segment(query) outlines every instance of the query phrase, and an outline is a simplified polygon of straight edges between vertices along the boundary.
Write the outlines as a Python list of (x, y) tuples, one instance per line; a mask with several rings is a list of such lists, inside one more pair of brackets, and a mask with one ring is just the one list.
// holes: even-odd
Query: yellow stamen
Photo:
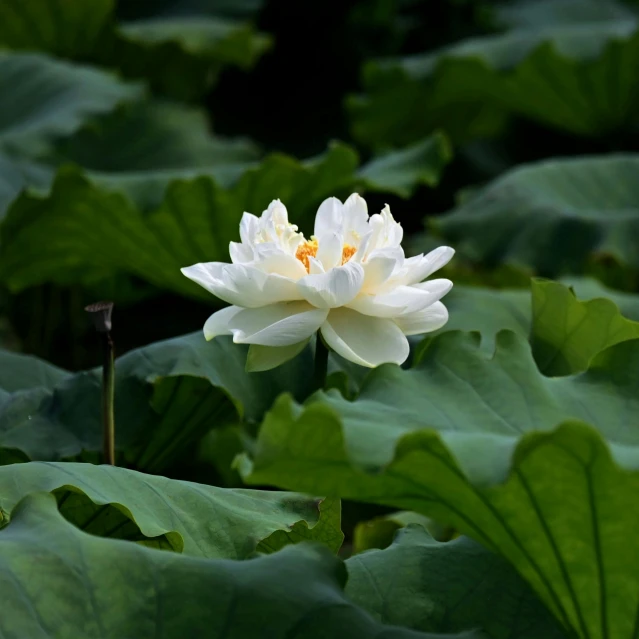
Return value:
[(355, 254), (357, 249), (355, 247), (348, 244), (345, 244), (343, 248), (342, 257), (342, 265), (349, 261), (354, 254)]
[(303, 263), (307, 271), (310, 272), (309, 256), (315, 257), (317, 253), (318, 247), (318, 243), (316, 239), (311, 240), (307, 240), (299, 245), (296, 252), (295, 257)]
[[(317, 238), (305, 241), (299, 245), (296, 251), (295, 257), (303, 263), (307, 271), (310, 272), (310, 266), (309, 257), (315, 257), (318, 250), (318, 243)], [(343, 248), (341, 264), (344, 264), (349, 261), (356, 252), (357, 248), (345, 243)]]

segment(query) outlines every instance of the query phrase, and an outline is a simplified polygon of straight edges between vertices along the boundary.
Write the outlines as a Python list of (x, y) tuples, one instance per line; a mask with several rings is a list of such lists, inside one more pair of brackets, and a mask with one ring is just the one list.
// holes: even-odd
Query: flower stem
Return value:
[(313, 388), (316, 390), (320, 390), (324, 388), (327, 374), (328, 358), (328, 349), (321, 337), (322, 336), (318, 333), (316, 337), (315, 356), (314, 367)]
[(114, 347), (110, 332), (105, 332), (104, 337), (103, 382), (102, 389), (103, 444), (103, 460), (105, 464), (115, 465), (115, 434), (114, 411), (115, 374), (114, 357)]
[(114, 353), (114, 346), (111, 334), (112, 323), (111, 318), (114, 303), (105, 301), (92, 304), (84, 308), (90, 315), (97, 332), (103, 337), (103, 368), (102, 401), (103, 443), (103, 460), (105, 464), (115, 465), (115, 436), (114, 413), (115, 376)]

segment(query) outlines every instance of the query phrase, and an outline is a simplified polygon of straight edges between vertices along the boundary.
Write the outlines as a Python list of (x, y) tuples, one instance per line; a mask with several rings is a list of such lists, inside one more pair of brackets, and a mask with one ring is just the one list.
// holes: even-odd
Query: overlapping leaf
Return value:
[(124, 83), (111, 74), (94, 69), (54, 60), (39, 54), (16, 54), (0, 52), (0, 91), (4, 97), (0, 111), (0, 148), (15, 150), (24, 153), (27, 146), (32, 150), (53, 137), (74, 134), (86, 121), (111, 111), (119, 104), (139, 99), (142, 94), (141, 86)]
[(561, 160), (551, 160), (516, 168), (498, 178), (456, 209), (432, 222), (434, 228), (470, 258), (493, 265), (499, 263), (514, 263), (526, 265), (545, 275), (554, 276), (564, 273), (582, 273), (587, 262), (595, 255), (611, 255), (623, 265), (636, 271), (639, 267), (639, 188), (636, 176), (639, 169), (639, 157), (633, 154), (617, 155)]
[[(588, 370), (567, 377), (549, 378), (539, 372), (526, 339), (506, 330), (497, 335), (495, 353), (489, 356), (478, 347), (479, 336), (452, 332), (428, 341), (415, 368), (405, 370), (389, 365), (369, 373), (355, 401), (347, 401), (334, 391), (315, 395), (300, 407), (285, 396), (278, 400), (262, 426), (252, 462), (245, 457), (239, 465), (246, 481), (330, 494), (417, 511), (454, 526), (505, 557), (525, 577), (563, 625), (580, 637), (632, 637), (639, 586), (639, 554), (625, 551), (618, 541), (639, 523), (633, 495), (639, 480), (639, 433), (634, 425), (639, 403), (636, 392), (639, 382), (639, 339), (616, 344), (592, 357), (592, 346), (582, 333), (581, 351), (587, 353)], [(576, 309), (595, 316), (593, 322), (610, 319), (598, 314), (599, 303), (583, 303), (562, 295), (568, 315)]]
[(586, 370), (591, 359), (606, 348), (618, 343), (639, 338), (639, 322), (627, 319), (620, 314), (617, 306), (609, 299), (596, 299), (585, 302), (579, 302), (571, 291), (554, 282), (534, 281), (532, 291), (533, 313), (532, 346), (538, 367), (545, 375), (564, 375)]
[(615, 448), (616, 457), (625, 467), (618, 466), (599, 435), (583, 423), (566, 423), (555, 431), (530, 433), (520, 440), (496, 433), (419, 430), (393, 438), (398, 429), (369, 424), (366, 440), (354, 440), (355, 420), (342, 421), (328, 408), (318, 402), (296, 416), (280, 402), (262, 430), (254, 467), (244, 466), (248, 480), (299, 488), (416, 510), (447, 522), (504, 556), (525, 577), (563, 625), (579, 637), (633, 637), (636, 601), (639, 594), (639, 557), (619, 543), (639, 525), (633, 498), (639, 484), (639, 474), (628, 469), (639, 467), (638, 448)]
[[(371, 413), (361, 416), (362, 425), (369, 419), (381, 425), (387, 418), (445, 428), (450, 421), (461, 420), (468, 410), (475, 420), (486, 414), (485, 425), (489, 430), (500, 424), (481, 403), (498, 403), (503, 383), (494, 369), (499, 365), (508, 370), (509, 356), (515, 357), (513, 372), (525, 367), (514, 383), (526, 386), (540, 404), (541, 422), (533, 427), (549, 427), (564, 418), (578, 416), (590, 420), (588, 407), (576, 413), (571, 408), (580, 403), (576, 378), (566, 378), (567, 386), (557, 386), (556, 381), (540, 376), (523, 338), (532, 327), (534, 356), (553, 374), (580, 373), (598, 351), (634, 335), (636, 323), (623, 318), (613, 304), (607, 300), (578, 301), (567, 288), (557, 283), (537, 282), (532, 290), (536, 308), (549, 301), (545, 315), (538, 315), (532, 324), (524, 315), (530, 307), (530, 293), (512, 291), (501, 300), (498, 292), (460, 289), (451, 306), (461, 317), (439, 332), (447, 332), (460, 327), (481, 332), (481, 340), (455, 334), (441, 337), (426, 347), (426, 362), (412, 371), (393, 374), (394, 384), (388, 386), (389, 369), (378, 379), (333, 362), (353, 393), (365, 378), (360, 397), (376, 398), (378, 389), (386, 389), (380, 397), (395, 397), (390, 406), (376, 400), (368, 404)], [(116, 413), (118, 451), (137, 468), (159, 470), (177, 460), (209, 430), (227, 425), (242, 417), (251, 421), (259, 420), (280, 392), (289, 391), (302, 401), (312, 389), (312, 353), (309, 347), (293, 360), (271, 373), (245, 373), (246, 347), (233, 344), (229, 337), (206, 342), (200, 332), (137, 349), (116, 361)], [(73, 458), (83, 453), (97, 453), (101, 448), (100, 371), (70, 374), (28, 356), (2, 353), (4, 375), (0, 374), (0, 442), (7, 456), (4, 460)], [(445, 396), (453, 407), (464, 386), (438, 376), (436, 361), (446, 362), (451, 351), (464, 375), (470, 370), (493, 367), (493, 373), (473, 380), (490, 394), (448, 416), (434, 417), (433, 408)], [(499, 340), (508, 347), (497, 357), (498, 363), (490, 362), (497, 332), (519, 322), (519, 340), (504, 333)], [(527, 410), (526, 400), (512, 401), (505, 415)], [(472, 311), (477, 305), (497, 309), (502, 302), (504, 313), (478, 314)], [(556, 317), (574, 318), (569, 322), (553, 323)], [(571, 324), (578, 323), (579, 332), (571, 334)], [(420, 391), (427, 378), (429, 393)], [(625, 327), (626, 334), (615, 329), (616, 325)], [(632, 296), (627, 296), (626, 307), (633, 303)]]
[(58, 56), (114, 67), (128, 77), (148, 79), (154, 88), (178, 98), (190, 99), (200, 96), (222, 67), (229, 64), (246, 68), (253, 64), (269, 45), (269, 38), (257, 33), (250, 24), (210, 15), (167, 17), (141, 20), (117, 25), (114, 18), (115, 0), (101, 0), (87, 4), (54, 0), (9, 0), (0, 7), (0, 47), (16, 50), (42, 51)]
[(622, 0), (607, 0), (603, 3), (599, 0), (517, 0), (513, 2), (497, 6), (495, 11), (497, 20), (508, 28), (536, 28), (551, 25), (567, 25), (583, 23), (593, 23), (614, 20), (627, 20), (635, 17), (629, 5)]
[(130, 637), (150, 639), (163, 634), (176, 637), (223, 636), (250, 639), (264, 636), (265, 630), (275, 639), (296, 636), (316, 638), (341, 635), (346, 627), (354, 639), (385, 637), (392, 639), (435, 639), (442, 635), (428, 635), (402, 628), (381, 625), (345, 597), (343, 591), (346, 576), (343, 564), (324, 550), (309, 546), (297, 546), (269, 556), (242, 562), (183, 556), (147, 548), (134, 544), (87, 535), (64, 520), (56, 510), (55, 501), (48, 495), (37, 494), (25, 498), (14, 510), (10, 524), (0, 531), (0, 580), (6, 606), (0, 622), (1, 632), (6, 636), (75, 638), (79, 636), (111, 638)]
[(432, 187), (438, 184), (443, 170), (452, 157), (452, 152), (447, 138), (440, 133), (436, 133), (425, 140), (400, 151), (390, 152), (375, 159), (361, 169), (358, 175), (374, 190), (384, 191), (396, 194), (402, 197), (410, 197), (416, 185), (421, 183)]
[[(393, 156), (394, 176), (383, 174), (380, 183), (375, 182), (379, 173), (379, 159), (359, 170), (357, 154), (349, 146), (334, 144), (323, 156), (303, 163), (281, 154), (273, 154), (256, 166), (240, 171), (213, 167), (209, 175), (190, 180), (174, 180), (169, 182), (161, 205), (147, 212), (123, 195), (110, 189), (132, 193), (141, 207), (152, 202), (151, 189), (167, 183), (167, 174), (144, 176), (137, 181), (123, 176), (84, 176), (72, 169), (62, 169), (48, 195), (44, 197), (26, 192), (12, 205), (1, 228), (0, 276), (14, 291), (46, 282), (66, 283), (73, 282), (90, 283), (117, 273), (133, 275), (160, 288), (208, 300), (212, 296), (180, 274), (180, 267), (198, 262), (228, 261), (228, 242), (236, 239), (242, 211), (261, 212), (273, 198), (280, 198), (287, 205), (292, 220), (306, 228), (319, 203), (328, 196), (336, 195), (344, 197), (354, 190), (370, 189), (406, 191), (409, 185), (425, 180), (432, 181), (445, 163), (447, 147), (438, 135), (433, 143), (426, 141), (418, 148)], [(402, 175), (399, 166), (403, 161), (406, 175)]]
[(373, 550), (351, 557), (346, 563), (349, 576), (346, 591), (353, 601), (369, 612), (381, 623), (397, 623), (416, 630), (446, 632), (453, 632), (465, 629), (481, 628), (490, 639), (561, 639), (567, 636), (529, 587), (503, 559), (465, 537), (446, 543), (437, 542), (419, 525), (413, 524), (399, 532), (391, 547), (384, 550)]
[(523, 337), (532, 336), (533, 354), (540, 370), (548, 375), (561, 375), (584, 371), (593, 356), (615, 343), (639, 337), (639, 296), (611, 290), (589, 278), (566, 278), (562, 283), (533, 279), (530, 291), (519, 289), (495, 289), (463, 286), (455, 287), (445, 299), (451, 319), (437, 334), (453, 330), (478, 331), (481, 335), (481, 349), (488, 353), (493, 353), (496, 334), (502, 330), (509, 330)]
[[(307, 352), (273, 372), (246, 374), (244, 370), (247, 349), (224, 337), (209, 343), (198, 333), (154, 344), (124, 355), (116, 361), (116, 446), (122, 458), (137, 468), (154, 471), (165, 468), (194, 446), (205, 433), (242, 417), (250, 421), (260, 419), (278, 394), (286, 390), (303, 399), (310, 391), (312, 381), (308, 371), (312, 370), (311, 355)], [(5, 352), (1, 354), (0, 395), (0, 460), (4, 463), (17, 460), (59, 460), (89, 454), (92, 460), (101, 449), (101, 378), (98, 370), (72, 374), (47, 365), (32, 357)]]
[(340, 513), (339, 502), (280, 492), (228, 489), (174, 480), (115, 467), (88, 464), (31, 462), (0, 468), (0, 507), (9, 519), (15, 505), (26, 495), (36, 492), (56, 493), (62, 515), (82, 530), (99, 536), (128, 539), (137, 531), (146, 539), (164, 538), (168, 548), (194, 556), (213, 558), (243, 559), (257, 550), (272, 552), (288, 544), (304, 540), (321, 540), (336, 553), (343, 539), (339, 529)]
[(28, 186), (45, 189), (49, 187), (53, 176), (53, 171), (46, 167), (24, 160), (18, 160), (0, 152), (0, 220), (9, 206), (22, 190)]
[(626, 128), (636, 121), (637, 101), (633, 74), (639, 60), (639, 40), (634, 19), (516, 30), (499, 35), (466, 40), (433, 53), (392, 60), (371, 62), (364, 71), (364, 94), (350, 99), (354, 135), (362, 142), (375, 147), (406, 144), (429, 133), (436, 127), (443, 127), (456, 141), (496, 134), (509, 114), (517, 114), (578, 135), (600, 136)]
[(227, 139), (212, 135), (205, 113), (201, 110), (159, 100), (151, 101), (146, 100), (106, 116), (86, 127), (70, 138), (61, 141), (40, 160), (56, 165), (72, 162), (83, 167), (93, 182), (106, 189), (126, 193), (144, 213), (161, 206), (168, 185), (176, 179), (189, 179), (205, 175), (212, 176), (222, 186), (229, 186), (261, 157), (259, 151), (250, 141), (243, 139)]
[(54, 60), (38, 54), (4, 54), (0, 55), (0, 88), (5, 86), (4, 94), (16, 97), (5, 101), (0, 111), (0, 215), (23, 188), (30, 185), (46, 192), (53, 180), (56, 167), (72, 161), (90, 171), (94, 180), (107, 187), (128, 193), (146, 210), (160, 205), (167, 185), (172, 179), (214, 174), (223, 184), (236, 179), (247, 166), (259, 158), (259, 151), (247, 140), (227, 140), (212, 135), (209, 123), (203, 111), (169, 102), (145, 100), (140, 86), (121, 82), (109, 73)]

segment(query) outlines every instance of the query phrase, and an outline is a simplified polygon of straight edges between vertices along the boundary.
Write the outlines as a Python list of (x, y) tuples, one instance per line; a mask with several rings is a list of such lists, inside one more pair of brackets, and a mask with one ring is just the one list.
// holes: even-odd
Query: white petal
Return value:
[(384, 229), (384, 223), (381, 214), (375, 214), (370, 217), (369, 226), (371, 230), (370, 248), (371, 250), (383, 246), (382, 242)]
[(369, 221), (369, 225), (373, 231), (373, 237), (371, 241), (371, 249), (387, 247), (396, 247), (400, 245), (403, 238), (403, 230), (400, 224), (394, 220), (394, 219), (387, 204), (380, 214), (372, 215)]
[(209, 263), (201, 263), (182, 268), (181, 271), (185, 276), (198, 284), (219, 298), (229, 303), (242, 306), (241, 301), (241, 297), (238, 291), (226, 290), (222, 280), (223, 270), (228, 264), (217, 262), (211, 262)]
[(323, 274), (309, 275), (298, 281), (297, 285), (301, 295), (309, 302), (317, 307), (326, 309), (342, 306), (353, 300), (360, 290), (364, 279), (364, 270), (360, 264), (350, 261), (344, 265), (330, 270)]
[(314, 235), (318, 238), (329, 232), (341, 232), (342, 222), (342, 211), (343, 205), (341, 201), (334, 197), (324, 200), (317, 211), (314, 228)]
[(276, 274), (268, 274), (253, 266), (241, 264), (228, 264), (214, 262), (198, 264), (181, 269), (182, 273), (221, 299), (231, 304), (250, 308), (283, 301), (293, 301), (301, 298), (295, 284), (292, 280)]
[(279, 302), (293, 301), (301, 299), (294, 281), (276, 273), (266, 273), (260, 269), (245, 265), (226, 265), (222, 274), (222, 280), (225, 290), (236, 291), (238, 300), (237, 305), (249, 308), (254, 308)]
[(269, 205), (266, 211), (263, 212), (262, 217), (271, 221), (275, 224), (288, 225), (288, 213), (285, 205), (278, 199), (274, 199)]
[[(437, 301), (447, 293), (452, 288), (452, 282), (442, 279), (424, 283), (420, 285), (410, 286), (398, 286), (389, 292), (375, 295), (361, 294), (346, 306), (364, 314), (378, 317), (393, 318), (422, 310)], [(431, 286), (426, 287), (427, 283)]]
[(248, 212), (244, 212), (240, 224), (240, 235), (242, 243), (251, 245), (254, 242), (255, 236), (259, 229), (259, 221), (256, 216)]
[(353, 245), (355, 241), (368, 232), (368, 211), (366, 201), (355, 192), (344, 202), (343, 209), (343, 219), (342, 223), (346, 242)]
[(424, 256), (422, 256), (420, 261), (410, 265), (410, 267), (402, 283), (409, 285), (420, 282), (445, 265), (451, 260), (455, 252), (451, 247), (443, 246), (435, 249)]
[(433, 296), (433, 302), (439, 300), (451, 290), (453, 286), (453, 282), (444, 278), (440, 278), (438, 279), (434, 279), (412, 285), (410, 288), (417, 289), (428, 293)]
[(401, 286), (388, 293), (376, 295), (361, 294), (349, 303), (347, 306), (363, 314), (377, 317), (388, 318), (392, 318), (408, 312), (413, 312), (426, 307), (435, 300), (431, 300), (428, 293), (412, 287)]
[(322, 265), (324, 270), (326, 271), (340, 265), (342, 260), (343, 242), (341, 234), (334, 232), (330, 232), (318, 237), (318, 249), (315, 257)]
[(293, 256), (287, 253), (275, 245), (271, 245), (267, 248), (258, 244), (256, 247), (256, 261), (254, 265), (265, 272), (281, 275), (290, 279), (296, 281), (305, 276), (307, 273), (302, 262)]
[(250, 344), (246, 362), (246, 372), (257, 372), (269, 370), (277, 367), (295, 357), (305, 348), (310, 339), (306, 339), (300, 342), (287, 346), (278, 347), (266, 346), (255, 344)]
[(376, 289), (380, 287), (391, 277), (393, 273), (400, 269), (404, 261), (404, 253), (401, 247), (387, 249), (380, 249), (373, 251), (366, 261), (362, 263), (365, 271), (365, 278), (362, 291), (371, 294), (377, 293)]
[(247, 263), (253, 261), (254, 257), (254, 253), (253, 249), (250, 245), (234, 242), (230, 242), (229, 249), (230, 256), (233, 263)]
[(204, 325), (203, 330), (205, 338), (207, 341), (222, 335), (230, 335), (231, 333), (228, 327), (228, 323), (242, 308), (235, 306), (229, 306), (214, 313), (208, 318)]
[(373, 235), (372, 231), (368, 230), (360, 239), (357, 245), (357, 250), (351, 259), (351, 261), (361, 262), (367, 258), (369, 248)]
[(394, 320), (397, 325), (405, 335), (416, 335), (434, 331), (445, 325), (448, 320), (448, 311), (442, 302), (435, 302), (430, 306), (420, 311), (402, 316)]
[(321, 262), (316, 259), (314, 256), (308, 256), (309, 264), (309, 274), (313, 275), (325, 273), (325, 270)]
[(403, 239), (403, 228), (400, 223), (395, 221), (390, 214), (390, 210), (387, 205), (386, 209), (388, 209), (388, 214), (391, 220), (388, 224), (388, 228), (387, 239), (386, 241), (388, 246), (399, 246)]
[(327, 316), (328, 311), (315, 308), (304, 302), (294, 302), (268, 305), (260, 308), (252, 308), (244, 309), (234, 315), (229, 324), (229, 329), (233, 335), (233, 342), (238, 343), (260, 344), (266, 346), (288, 346), (299, 342), (309, 337), (316, 332)]
[(338, 308), (330, 311), (328, 318), (321, 328), (321, 332), (328, 345), (341, 356), (361, 366), (373, 367), (387, 362), (401, 364), (406, 360), (409, 354), (409, 346), (408, 341), (400, 329), (392, 320), (376, 318), (360, 314), (347, 308)]

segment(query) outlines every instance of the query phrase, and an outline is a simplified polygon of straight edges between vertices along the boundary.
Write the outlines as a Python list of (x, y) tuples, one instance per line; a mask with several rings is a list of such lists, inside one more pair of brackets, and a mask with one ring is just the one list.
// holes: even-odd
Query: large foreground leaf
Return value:
[(502, 558), (465, 537), (445, 543), (437, 542), (419, 525), (413, 524), (399, 532), (393, 544), (385, 550), (371, 550), (353, 557), (346, 561), (349, 576), (346, 591), (353, 601), (369, 612), (381, 623), (397, 623), (417, 630), (447, 632), (481, 628), (490, 639), (560, 639), (567, 636), (530, 588)]
[(527, 265), (545, 275), (554, 275), (565, 272), (582, 273), (586, 262), (595, 255), (611, 255), (624, 265), (639, 270), (639, 184), (635, 178), (639, 169), (639, 157), (635, 155), (614, 155), (597, 157), (546, 161), (513, 169), (481, 190), (476, 195), (449, 214), (432, 221), (432, 226), (448, 240), (472, 259), (492, 264), (511, 263)]
[(466, 40), (433, 53), (369, 63), (363, 77), (365, 95), (352, 98), (350, 102), (354, 134), (360, 141), (372, 146), (404, 145), (441, 127), (457, 141), (493, 134), (500, 130), (505, 116), (514, 113), (578, 135), (598, 136), (629, 127), (635, 122), (638, 104), (633, 72), (639, 62), (639, 39), (633, 19), (512, 31), (499, 35)]
[(81, 529), (100, 536), (130, 539), (137, 533), (151, 539), (164, 538), (166, 547), (195, 556), (241, 559), (247, 557), (258, 548), (269, 552), (304, 539), (321, 540), (336, 553), (342, 542), (339, 502), (280, 492), (228, 489), (174, 480), (115, 467), (87, 464), (34, 462), (0, 467), (0, 509), (8, 514), (24, 496), (34, 492), (56, 493), (63, 515)]
[[(136, 276), (158, 287), (211, 301), (211, 295), (182, 275), (179, 268), (197, 262), (228, 261), (228, 243), (238, 237), (239, 221), (244, 210), (260, 214), (272, 199), (279, 198), (287, 205), (292, 220), (309, 232), (316, 208), (324, 198), (334, 195), (345, 197), (352, 191), (374, 188), (406, 191), (408, 184), (421, 182), (427, 173), (431, 182), (442, 168), (447, 147), (436, 142), (435, 148), (421, 154), (394, 155), (392, 179), (382, 173), (382, 183), (375, 182), (380, 160), (374, 160), (373, 165), (357, 171), (358, 157), (353, 149), (342, 144), (334, 144), (324, 156), (303, 163), (281, 154), (272, 154), (260, 164), (246, 170), (235, 180), (201, 177), (189, 181), (176, 179), (168, 184), (161, 206), (147, 213), (123, 195), (111, 190), (128, 191), (131, 181), (119, 183), (116, 177), (110, 176), (108, 188), (100, 185), (100, 179), (82, 176), (75, 170), (61, 170), (50, 194), (44, 197), (25, 192), (11, 207), (1, 228), (0, 277), (14, 290), (49, 282), (65, 284), (71, 282), (91, 283), (119, 272)], [(400, 159), (404, 164), (409, 178), (398, 178)], [(148, 202), (148, 185), (141, 200)]]
[[(128, 353), (116, 361), (116, 449), (128, 463), (140, 469), (155, 471), (165, 468), (194, 446), (208, 430), (243, 418), (249, 421), (259, 420), (278, 394), (287, 389), (303, 400), (310, 391), (312, 379), (305, 372), (312, 369), (311, 352), (304, 352), (295, 360), (269, 373), (247, 374), (244, 369), (247, 349), (226, 338), (206, 342), (202, 334), (197, 333), (157, 343)], [(97, 370), (71, 374), (49, 366), (34, 358), (5, 352), (0, 354), (0, 407), (0, 449), (5, 463), (16, 459), (53, 460), (76, 457), (87, 452), (93, 460), (101, 448), (101, 373)]]
[(0, 532), (0, 573), (5, 609), (0, 621), (0, 628), (4, 636), (66, 639), (135, 637), (139, 639), (197, 637), (228, 637), (246, 639), (263, 637), (266, 628), (273, 639), (302, 636), (312, 638), (339, 636), (346, 627), (354, 639), (387, 637), (407, 639), (432, 636), (400, 628), (381, 625), (346, 599), (342, 591), (346, 576), (342, 562), (318, 548), (306, 546), (285, 549), (280, 553), (243, 562), (182, 556), (123, 542), (87, 535), (64, 520), (56, 510), (55, 501), (50, 496), (38, 494), (25, 498), (14, 510), (10, 524)]
[[(507, 331), (497, 336), (495, 354), (491, 359), (477, 348), (477, 338), (457, 333), (442, 334), (429, 344), (416, 368), (406, 371), (388, 365), (369, 374), (356, 401), (348, 402), (335, 392), (315, 396), (302, 408), (285, 396), (278, 400), (261, 428), (252, 463), (245, 457), (240, 467), (247, 481), (362, 500), (420, 512), (452, 526), (506, 557), (524, 576), (563, 624), (582, 637), (631, 637), (639, 588), (639, 554), (621, 543), (639, 525), (639, 512), (633, 505), (639, 476), (624, 469), (639, 468), (639, 431), (634, 427), (638, 408), (639, 339), (616, 345), (595, 356), (586, 372), (569, 377), (547, 378), (539, 374), (526, 341)], [(589, 421), (600, 433), (582, 423), (569, 422), (554, 430), (559, 422), (576, 418)], [(611, 443), (614, 462), (602, 435)]]
[(632, 428), (635, 411), (639, 408), (639, 399), (631, 392), (639, 377), (639, 339), (609, 347), (594, 358), (586, 372), (558, 378), (544, 377), (537, 369), (528, 342), (509, 331), (497, 334), (495, 354), (491, 356), (478, 349), (478, 335), (451, 332), (434, 338), (421, 353), (421, 360), (411, 369), (405, 370), (393, 365), (385, 365), (374, 370), (366, 377), (355, 401), (346, 401), (336, 390), (313, 395), (304, 407), (299, 407), (286, 395), (279, 398), (263, 424), (256, 454), (256, 469), (269, 462), (272, 454), (292, 456), (288, 461), (301, 468), (313, 457), (315, 447), (301, 448), (299, 461), (292, 454), (302, 442), (304, 426), (270, 450), (270, 437), (298, 423), (308, 426), (326, 417), (326, 426), (319, 428), (315, 436), (322, 449), (330, 450), (332, 438), (319, 436), (322, 430), (330, 431), (337, 424), (343, 424), (346, 442), (355, 461), (368, 468), (383, 466), (391, 461), (396, 442), (404, 435), (429, 427), (446, 434), (445, 440), (452, 445), (485, 448), (491, 455), (474, 459), (474, 469), (491, 477), (499, 476), (499, 471), (493, 465), (501, 453), (508, 452), (522, 434), (530, 431), (549, 430), (562, 421), (575, 418), (590, 422), (615, 443), (639, 446), (639, 432)]

